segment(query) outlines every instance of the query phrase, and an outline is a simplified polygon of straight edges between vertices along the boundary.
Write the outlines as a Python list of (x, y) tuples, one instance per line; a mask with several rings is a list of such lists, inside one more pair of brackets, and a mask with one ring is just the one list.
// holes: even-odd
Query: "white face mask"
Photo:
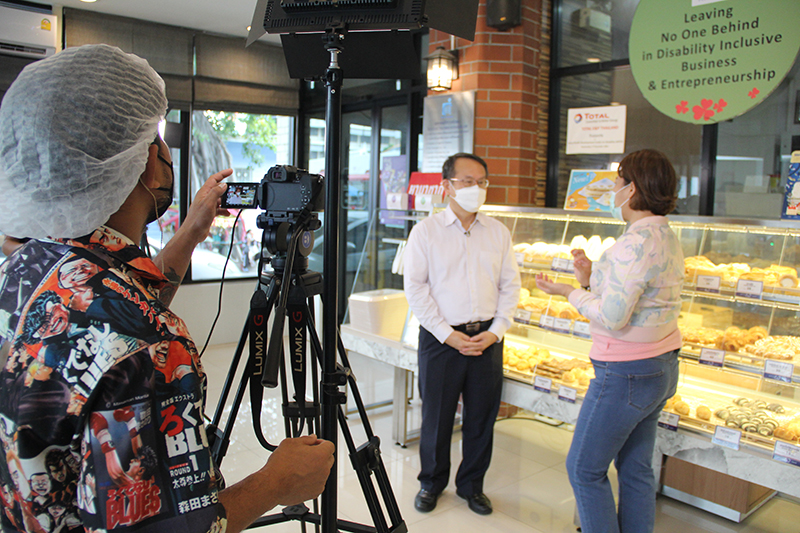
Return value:
[(467, 212), (474, 213), (478, 211), (484, 203), (486, 199), (487, 190), (476, 185), (456, 190), (454, 187), (455, 197), (452, 198)]
[(620, 206), (616, 206), (616, 202), (617, 194), (623, 190), (631, 185), (631, 182), (629, 184), (616, 191), (613, 198), (613, 204), (611, 207), (611, 213), (614, 218), (621, 221), (625, 221), (622, 214), (622, 208), (630, 199), (630, 197), (623, 202)]

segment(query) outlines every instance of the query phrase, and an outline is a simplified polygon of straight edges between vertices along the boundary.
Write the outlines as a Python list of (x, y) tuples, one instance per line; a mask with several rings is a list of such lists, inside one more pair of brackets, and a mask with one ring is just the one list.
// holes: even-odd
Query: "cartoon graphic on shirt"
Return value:
[[(7, 460), (0, 462), (0, 530), (44, 533), (134, 531), (140, 527), (168, 531), (172, 529), (197, 533), (225, 530), (225, 515), (217, 497), (219, 479), (211, 459), (203, 421), (204, 379), (198, 353), (183, 322), (158, 300), (161, 288), (169, 283), (151, 261), (112, 230), (103, 227), (90, 236), (67, 241), (31, 241), (0, 267), (0, 347), (8, 351), (8, 359), (0, 374), (0, 445)], [(20, 260), (38, 268), (19, 268)]]

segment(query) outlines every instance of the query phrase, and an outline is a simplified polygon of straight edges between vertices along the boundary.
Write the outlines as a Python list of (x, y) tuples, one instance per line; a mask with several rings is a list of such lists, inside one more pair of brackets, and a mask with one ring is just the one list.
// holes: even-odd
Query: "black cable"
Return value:
[(202, 357), (209, 343), (218, 320), (221, 314), (222, 298), (226, 271), (234, 245), (236, 232), (236, 227), (239, 221), (242, 210), (240, 210), (237, 214), (231, 230), (231, 241), (223, 268), (220, 284), (218, 299), (218, 306), (216, 315), (212, 323), (208, 336), (202, 349), (200, 352), (200, 357)]

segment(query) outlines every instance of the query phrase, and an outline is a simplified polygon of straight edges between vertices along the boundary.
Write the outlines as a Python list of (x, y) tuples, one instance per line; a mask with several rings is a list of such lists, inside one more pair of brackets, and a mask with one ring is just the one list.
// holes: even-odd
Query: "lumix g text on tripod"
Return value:
[[(286, 436), (294, 437), (311, 432), (331, 439), (323, 427), (327, 414), (321, 408), (317, 364), (323, 369), (321, 387), (325, 399), (336, 407), (334, 426), (338, 421), (374, 523), (370, 526), (337, 519), (334, 507), (330, 528), (358, 532), (406, 532), (380, 453), (380, 441), (373, 433), (341, 340), (333, 354), (325, 353), (317, 335), (312, 312), (314, 296), (322, 295), (322, 274), (308, 270), (308, 257), (313, 245), (313, 231), (320, 228), (317, 212), (322, 208), (322, 177), (288, 166), (276, 166), (271, 169), (260, 184), (235, 184), (236, 197), (224, 203), (232, 207), (261, 207), (265, 210), (257, 217), (257, 225), (264, 230), (261, 247), (271, 254), (272, 273), (260, 275), (249, 313), (209, 431), (213, 458), (219, 465), (227, 450), (233, 425), (244, 395), (244, 389), (249, 384), (254, 432), (262, 446), (270, 450), (276, 449), (263, 435), (260, 422), (263, 388), (281, 386)], [(284, 509), (282, 513), (263, 517), (254, 523), (252, 528), (296, 519), (325, 526), (326, 501), (323, 494), (322, 513), (311, 512), (304, 504)], [(349, 383), (368, 441), (357, 448), (348, 427), (342, 407), (347, 398), (338, 388)], [(248, 337), (250, 347), (248, 359), (224, 430), (219, 424)], [(289, 341), (288, 359), (283, 342), (284, 320), (289, 317)], [(306, 399), (307, 369), (312, 373), (311, 402)], [(326, 491), (337, 481), (335, 465), (330, 475)], [(324, 372), (329, 357), (333, 358), (335, 372)], [(372, 478), (373, 474), (389, 519), (388, 523)], [(287, 373), (291, 373), (293, 394), (290, 400)], [(310, 338), (312, 359), (306, 360), (307, 342)], [(268, 332), (269, 317), (274, 308), (272, 327)], [(263, 272), (263, 258), (258, 271)]]

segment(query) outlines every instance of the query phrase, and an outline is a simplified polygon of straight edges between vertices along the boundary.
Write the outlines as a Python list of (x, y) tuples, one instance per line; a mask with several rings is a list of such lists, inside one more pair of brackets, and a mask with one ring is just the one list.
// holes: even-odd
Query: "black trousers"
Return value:
[(441, 493), (448, 484), (450, 472), (450, 450), (454, 421), (459, 397), (463, 397), (462, 422), (462, 441), (463, 457), (456, 476), (456, 491), (466, 496), (483, 491), (484, 476), (490, 465), (493, 441), (493, 427), (500, 405), (503, 378), (502, 363), (503, 341), (491, 345), (481, 356), (465, 356), (449, 346), (441, 343), (427, 330), (420, 328), (418, 353), (419, 365), (419, 386), (422, 403), (422, 420), (420, 446), (421, 471), (418, 477), (422, 489), (437, 493)]

